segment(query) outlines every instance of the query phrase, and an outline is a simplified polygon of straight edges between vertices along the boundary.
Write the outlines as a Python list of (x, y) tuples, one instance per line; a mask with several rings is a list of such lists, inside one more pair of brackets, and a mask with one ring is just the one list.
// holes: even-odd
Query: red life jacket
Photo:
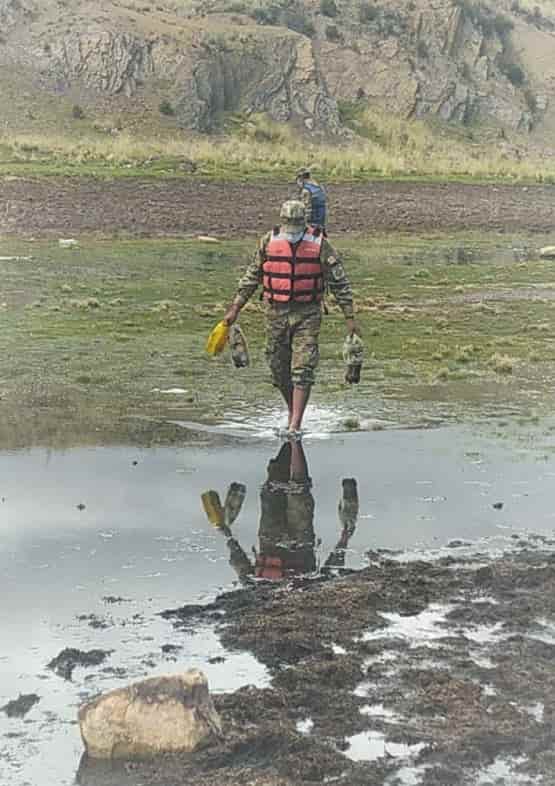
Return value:
[(318, 302), (322, 300), (324, 287), (322, 266), (320, 258), (323, 233), (308, 227), (298, 244), (291, 244), (285, 236), (278, 233), (273, 234), (266, 248), (266, 259), (262, 266), (264, 299), (273, 303), (304, 302)]
[(263, 578), (274, 581), (281, 581), (284, 577), (284, 567), (283, 560), (278, 557), (271, 557), (262, 555), (258, 555), (256, 559), (256, 565), (255, 574), (257, 578)]

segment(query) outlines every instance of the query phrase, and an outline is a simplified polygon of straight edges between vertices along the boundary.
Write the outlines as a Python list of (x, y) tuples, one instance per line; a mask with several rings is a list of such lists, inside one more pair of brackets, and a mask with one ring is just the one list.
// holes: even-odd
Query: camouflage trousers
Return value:
[(266, 356), (271, 372), (273, 384), (281, 390), (286, 390), (293, 386), (306, 388), (313, 385), (317, 366), (319, 361), (319, 351), (318, 342), (322, 316), (320, 304), (312, 304), (288, 310), (283, 310), (268, 305), (266, 313), (266, 331), (267, 335)]

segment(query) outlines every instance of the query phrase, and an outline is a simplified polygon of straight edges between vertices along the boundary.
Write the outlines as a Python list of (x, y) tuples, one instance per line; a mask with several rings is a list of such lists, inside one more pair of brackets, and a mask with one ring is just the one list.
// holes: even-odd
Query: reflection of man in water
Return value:
[[(209, 518), (226, 537), (230, 555), (230, 563), (242, 581), (250, 581), (253, 577), (274, 581), (279, 581), (297, 575), (314, 573), (318, 568), (315, 551), (314, 512), (315, 506), (305, 453), (301, 442), (287, 442), (281, 448), (276, 458), (270, 460), (267, 469), (267, 478), (260, 492), (261, 513), (259, 531), (259, 552), (254, 551), (254, 561), (251, 561), (231, 532), (230, 515), (235, 519), (238, 515), (236, 503), (231, 514), (227, 512), (228, 500), (234, 497), (232, 490), (243, 489), (244, 496), (245, 487), (235, 483), (230, 486), (224, 506), (218, 516), (213, 513), (218, 509), (217, 494), (211, 491), (203, 495), (203, 503)], [(339, 515), (343, 528), (339, 542), (326, 561), (324, 570), (343, 568), (345, 561), (345, 553), (350, 537), (354, 534), (358, 512), (358, 498), (356, 480), (345, 478), (342, 482), (342, 495), (339, 505)]]

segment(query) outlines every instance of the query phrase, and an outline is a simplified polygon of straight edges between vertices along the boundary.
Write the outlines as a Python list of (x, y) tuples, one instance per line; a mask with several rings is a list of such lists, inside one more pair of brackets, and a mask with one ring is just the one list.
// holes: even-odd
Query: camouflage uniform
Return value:
[(310, 573), (316, 569), (314, 518), (315, 504), (311, 489), (312, 482), (308, 474), (297, 480), (290, 479), (290, 459), (291, 445), (285, 444), (276, 458), (272, 460), (268, 468), (268, 477), (260, 492), (261, 512), (259, 532), (260, 556), (264, 558), (275, 557), (281, 559), (283, 572), (302, 573)]
[[(266, 330), (267, 336), (266, 355), (272, 375), (273, 384), (282, 390), (289, 386), (308, 387), (314, 383), (314, 373), (318, 365), (319, 357), (318, 341), (322, 315), (322, 304), (291, 302), (284, 304), (266, 304)], [(346, 318), (352, 318), (354, 314), (352, 289), (339, 255), (325, 237), (322, 242), (320, 259), (323, 271), (325, 288), (331, 292)], [(252, 260), (238, 283), (238, 300), (242, 306), (250, 299), (263, 279), (262, 266), (266, 258), (266, 248), (271, 238), (271, 233), (267, 233), (261, 240)]]

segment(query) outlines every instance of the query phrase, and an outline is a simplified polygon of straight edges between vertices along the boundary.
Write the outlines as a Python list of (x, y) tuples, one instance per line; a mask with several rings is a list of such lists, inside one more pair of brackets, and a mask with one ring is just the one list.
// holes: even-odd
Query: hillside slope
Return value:
[(231, 112), (262, 112), (279, 122), (290, 122), (315, 137), (341, 134), (344, 109), (375, 104), (406, 118), (434, 117), (477, 127), (487, 126), (528, 135), (534, 143), (552, 148), (555, 129), (555, 23), (539, 10), (533, 14), (515, 0), (488, 5), (467, 0), (395, 0), (372, 2), (361, 0), (201, 0), (157, 0), (156, 6), (133, 0), (92, 0), (0, 0), (0, 99), (4, 108), (3, 131), (38, 130), (47, 122), (70, 127), (75, 120), (91, 119), (108, 131), (112, 122), (148, 131), (180, 127), (203, 133), (217, 129)]

